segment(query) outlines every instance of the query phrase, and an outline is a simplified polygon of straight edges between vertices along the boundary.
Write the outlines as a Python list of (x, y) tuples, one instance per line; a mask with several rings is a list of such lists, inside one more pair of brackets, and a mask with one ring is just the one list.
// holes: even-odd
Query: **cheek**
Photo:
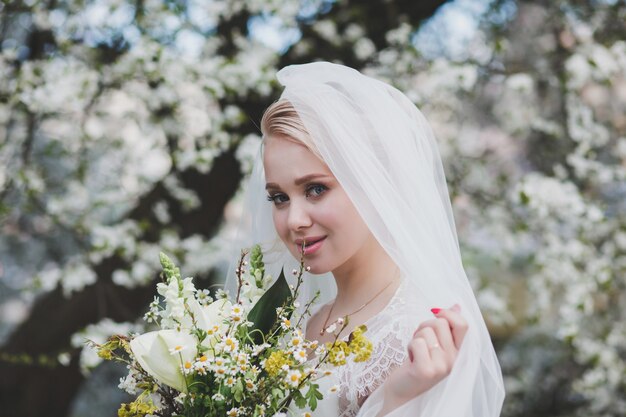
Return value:
[(288, 249), (295, 258), (298, 258), (299, 255), (294, 245), (292, 244), (291, 239), (290, 231), (288, 226), (287, 211), (283, 210), (279, 210), (273, 209), (272, 217), (273, 219), (275, 229), (278, 236)]
[(360, 214), (356, 209), (350, 200), (347, 200), (343, 209), (344, 216), (344, 220), (349, 228), (350, 233), (355, 239), (359, 240), (364, 238), (370, 234), (369, 229), (363, 220)]
[(336, 200), (332, 206), (327, 208), (324, 212), (324, 218), (329, 226), (334, 230), (340, 231), (342, 236), (350, 237), (350, 239), (358, 239), (369, 233), (369, 230), (365, 224), (357, 210), (347, 196), (343, 196), (343, 198)]
[(283, 218), (284, 217), (281, 212), (273, 208), (272, 213), (272, 217), (275, 229), (278, 235), (281, 239), (282, 240), (284, 240), (287, 227), (286, 228), (286, 223)]

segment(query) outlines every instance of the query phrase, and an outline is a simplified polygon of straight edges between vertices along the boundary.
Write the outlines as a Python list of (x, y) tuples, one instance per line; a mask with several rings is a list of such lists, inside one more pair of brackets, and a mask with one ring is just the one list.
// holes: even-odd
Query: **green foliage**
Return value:
[(168, 282), (172, 280), (180, 280), (181, 276), (179, 268), (173, 263), (167, 255), (160, 251), (159, 255), (160, 263), (161, 263), (166, 280)]
[(305, 395), (305, 399), (308, 401), (308, 405), (311, 410), (315, 410), (317, 408), (318, 400), (321, 400), (323, 397), (322, 393), (319, 390), (319, 385), (317, 384), (312, 383), (309, 385), (309, 389)]
[(263, 255), (261, 250), (261, 246), (257, 244), (252, 249), (250, 256), (250, 272), (255, 278), (255, 283), (260, 289), (263, 285), (263, 278), (265, 274), (265, 266), (263, 260)]
[[(250, 329), (251, 336), (255, 344), (259, 344), (263, 342), (263, 335), (269, 333), (276, 323), (277, 319), (277, 308), (281, 307), (290, 303), (293, 296), (284, 275), (284, 271), (282, 271), (276, 281), (259, 300), (255, 306), (251, 310), (248, 315), (248, 320), (254, 324)], [(261, 334), (254, 330), (260, 330)]]

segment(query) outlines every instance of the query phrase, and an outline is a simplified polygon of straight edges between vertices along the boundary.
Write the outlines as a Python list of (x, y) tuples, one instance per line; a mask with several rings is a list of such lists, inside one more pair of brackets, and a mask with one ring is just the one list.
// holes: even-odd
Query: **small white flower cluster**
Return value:
[(141, 379), (141, 375), (134, 368), (127, 364), (128, 374), (124, 377), (120, 378), (120, 382), (118, 387), (126, 392), (131, 395), (135, 395), (138, 394), (137, 387), (138, 380)]
[(163, 329), (173, 329), (180, 328), (186, 316), (185, 302), (188, 298), (193, 297), (196, 290), (191, 276), (182, 280), (182, 287), (181, 289), (178, 281), (172, 280), (168, 283), (157, 283), (157, 292), (164, 297), (165, 308), (159, 312), (161, 319), (160, 324)]

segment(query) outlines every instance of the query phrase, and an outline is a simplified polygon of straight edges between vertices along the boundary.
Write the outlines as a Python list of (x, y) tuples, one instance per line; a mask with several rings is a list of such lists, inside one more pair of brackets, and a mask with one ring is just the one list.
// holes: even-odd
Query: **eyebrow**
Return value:
[[(330, 176), (326, 174), (317, 173), (315, 174), (310, 174), (296, 179), (294, 182), (295, 185), (298, 186), (316, 179), (325, 178)], [(280, 188), (277, 184), (273, 183), (267, 183), (265, 187), (266, 191), (268, 189), (278, 189)]]

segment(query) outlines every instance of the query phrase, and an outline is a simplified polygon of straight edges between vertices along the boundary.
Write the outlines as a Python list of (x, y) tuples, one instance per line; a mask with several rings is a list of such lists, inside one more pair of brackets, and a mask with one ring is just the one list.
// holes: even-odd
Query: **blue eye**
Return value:
[(275, 203), (273, 204), (278, 205), (287, 201), (288, 201), (288, 199), (286, 195), (278, 193), (275, 194), (267, 196), (267, 200), (270, 202)]
[(315, 184), (313, 185), (312, 185), (306, 189), (306, 193), (307, 197), (311, 196), (316, 197), (318, 197), (326, 191), (329, 189), (325, 186), (321, 184)]
[[(318, 198), (319, 197), (328, 190), (327, 186), (320, 184), (313, 184), (306, 187), (305, 192), (306, 197)], [(289, 197), (283, 193), (278, 192), (267, 196), (267, 200), (272, 203), (276, 206), (280, 206), (289, 201)]]

